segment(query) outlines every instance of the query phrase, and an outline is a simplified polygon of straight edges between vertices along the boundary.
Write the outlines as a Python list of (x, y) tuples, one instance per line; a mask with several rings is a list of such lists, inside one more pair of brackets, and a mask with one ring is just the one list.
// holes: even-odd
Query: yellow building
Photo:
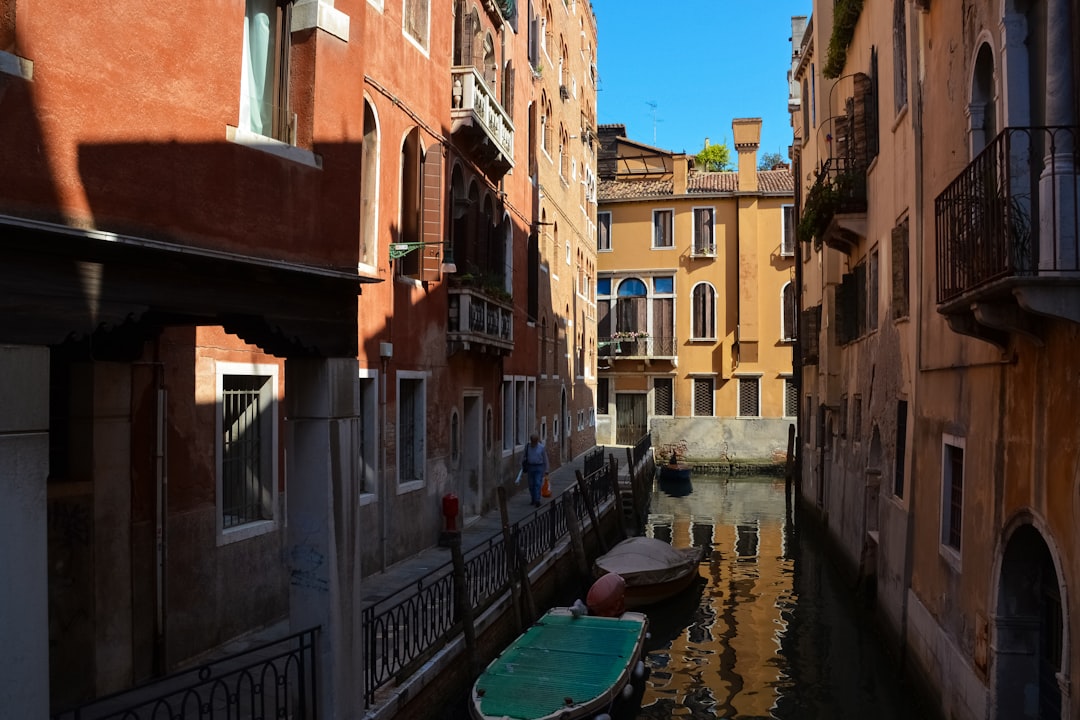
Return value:
[(757, 164), (761, 119), (737, 119), (732, 123), (739, 170), (731, 172), (698, 172), (691, 158), (629, 140), (622, 125), (602, 125), (598, 169), (600, 198), (597, 225), (597, 443), (633, 444), (650, 430), (659, 451), (699, 460), (776, 458), (786, 453), (787, 431), (797, 410), (797, 394), (792, 375), (791, 341), (795, 333), (792, 179), (789, 169), (758, 170)]
[(826, 524), (845, 560), (876, 593), (877, 606), (909, 669), (936, 692), (942, 716), (952, 718), (1076, 718), (1080, 707), (1071, 690), (1080, 682), (1080, 613), (1071, 612), (1080, 588), (1080, 533), (1077, 529), (1078, 394), (1075, 359), (1080, 348), (1080, 197), (1078, 186), (1080, 11), (1071, 0), (971, 0), (963, 5), (927, 0), (880, 2), (814, 0), (812, 22), (795, 26), (791, 108), (799, 205), (800, 353), (802, 389), (801, 496)]

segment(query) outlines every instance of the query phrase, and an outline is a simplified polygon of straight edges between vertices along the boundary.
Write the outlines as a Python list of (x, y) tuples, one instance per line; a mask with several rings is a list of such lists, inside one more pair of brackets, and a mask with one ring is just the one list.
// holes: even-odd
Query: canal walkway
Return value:
[[(434, 545), (389, 567), (384, 571), (364, 577), (362, 582), (361, 608), (368, 607), (392, 596), (408, 586), (416, 583), (450, 562), (451, 557), (449, 548)], [(542, 499), (541, 509), (532, 507), (528, 492), (527, 479), (523, 477), (515, 492), (507, 497), (508, 520), (511, 525), (527, 520), (550, 503), (557, 501), (563, 492), (577, 484), (576, 473), (584, 473), (584, 453), (548, 473), (553, 497)], [(491, 511), (472, 520), (461, 529), (461, 547), (465, 555), (502, 534), (502, 520), (497, 506)], [(610, 454), (615, 453), (621, 478), (628, 477), (624, 447), (603, 448), (605, 464)]]

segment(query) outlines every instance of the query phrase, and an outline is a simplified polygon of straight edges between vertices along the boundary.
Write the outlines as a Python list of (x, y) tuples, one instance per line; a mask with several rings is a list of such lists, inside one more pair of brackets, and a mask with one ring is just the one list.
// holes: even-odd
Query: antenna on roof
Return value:
[(656, 111), (659, 104), (655, 101), (646, 101), (645, 104), (647, 104), (651, 109), (652, 118), (653, 122), (653, 145), (655, 146), (657, 141), (656, 134), (656, 125), (658, 121), (656, 117)]

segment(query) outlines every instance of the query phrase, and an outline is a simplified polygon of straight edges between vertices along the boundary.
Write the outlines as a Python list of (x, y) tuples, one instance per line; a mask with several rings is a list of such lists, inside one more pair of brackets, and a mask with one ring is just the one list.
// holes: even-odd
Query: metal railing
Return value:
[(1077, 127), (1020, 127), (1003, 129), (935, 200), (937, 271), (937, 302), (942, 304), (966, 292), (1005, 277), (1074, 273), (1080, 270), (1080, 227), (1077, 195), (1078, 135)]
[[(362, 611), (365, 676), (365, 705), (369, 708), (375, 703), (377, 690), (398, 678), (406, 676), (446, 644), (462, 630), (462, 621), (454, 600), (455, 590), (452, 562), (447, 562), (416, 583), (411, 583)], [(528, 565), (552, 550), (569, 531), (563, 502), (547, 503), (525, 521), (511, 525), (510, 535), (513, 546), (508, 553), (501, 533), (465, 553), (465, 572), (468, 598), (475, 614), (481, 613), (509, 588), (511, 578), (518, 568), (518, 556)], [(600, 467), (585, 477), (586, 494), (595, 509), (612, 494), (612, 484), (607, 472), (614, 471), (602, 463)], [(565, 491), (576, 514), (583, 521), (588, 515), (583, 496), (575, 486)]]
[(630, 338), (614, 336), (598, 338), (599, 356), (614, 356), (627, 358), (634, 357), (675, 357), (677, 344), (675, 337), (646, 337)]
[(318, 716), (317, 644), (320, 628), (316, 627), (224, 658), (197, 666), (136, 688), (97, 699), (80, 707), (52, 715), (52, 720), (232, 720), (263, 718), (286, 718), (316, 720)]

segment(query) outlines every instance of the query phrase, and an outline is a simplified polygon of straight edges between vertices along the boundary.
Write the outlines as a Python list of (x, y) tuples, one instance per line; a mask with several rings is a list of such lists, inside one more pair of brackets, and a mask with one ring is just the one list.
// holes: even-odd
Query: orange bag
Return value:
[(551, 497), (552, 493), (550, 485), (548, 476), (545, 474), (543, 481), (541, 489), (541, 493), (542, 497), (547, 498)]

